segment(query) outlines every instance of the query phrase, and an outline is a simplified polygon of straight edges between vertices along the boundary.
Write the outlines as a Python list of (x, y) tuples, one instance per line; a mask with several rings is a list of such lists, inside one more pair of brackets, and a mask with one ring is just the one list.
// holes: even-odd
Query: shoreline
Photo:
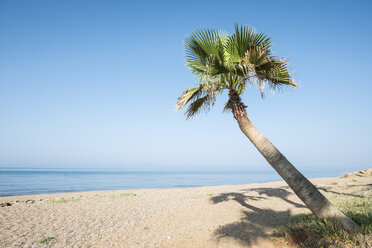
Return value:
[[(154, 188), (146, 188), (124, 189), (103, 190), (81, 191), (69, 191), (65, 192), (47, 193), (36, 194), (16, 195), (12, 195), (0, 196), (0, 203), (3, 203), (2, 199), (9, 198), (18, 198), (16, 197), (22, 198), (26, 197), (33, 198), (37, 198), (41, 196), (45, 196), (72, 195), (79, 195), (83, 194), (89, 195), (94, 194), (105, 195), (106, 192), (111, 194), (116, 193), (120, 194), (121, 193), (125, 193), (139, 191), (150, 190), (150, 191), (154, 190), (158, 191), (167, 190), (175, 190), (179, 189), (181, 190), (186, 189), (184, 190), (198, 189), (211, 188), (220, 187), (224, 188), (231, 187), (244, 187), (257, 186), (265, 184), (282, 184), (288, 187), (284, 180), (279, 180), (277, 181), (259, 182), (244, 184), (230, 184), (214, 185), (200, 186), (180, 187), (176, 187)], [(317, 177), (315, 178), (307, 178), (311, 181), (326, 180), (334, 178), (341, 178), (339, 177)]]
[[(0, 197), (43, 194), (49, 194), (73, 192), (82, 192), (112, 190), (156, 189), (211, 186), (222, 185), (239, 185), (255, 183), (261, 183), (282, 180), (278, 174), (273, 170), (269, 171), (259, 171), (245, 172), (241, 171), (219, 172), (206, 171), (192, 172), (132, 172), (124, 171), (120, 172), (104, 171), (75, 171), (65, 170), (56, 172), (47, 170), (43, 171), (35, 170), (22, 170), (0, 171)], [(330, 177), (343, 175), (339, 172), (321, 172), (311, 171), (303, 174), (308, 178)]]
[[(273, 181), (243, 184), (230, 184), (216, 185), (200, 186), (182, 187), (148, 188), (125, 189), (103, 190), (81, 191), (72, 191), (53, 193), (30, 194), (24, 195), (14, 195), (0, 196), (0, 208), (2, 204), (7, 203), (5, 200), (11, 201), (13, 204), (18, 203), (14, 198), (21, 198), (21, 203), (24, 198), (29, 198), (34, 201), (46, 201), (50, 198), (55, 198), (51, 200), (61, 199), (58, 197), (60, 195), (62, 199), (66, 198), (71, 197), (71, 199), (77, 199), (76, 195), (87, 195), (100, 196), (122, 194), (139, 191), (150, 190), (162, 191), (163, 190), (170, 190), (183, 189), (187, 190), (196, 189), (213, 188), (220, 187), (224, 188), (235, 187), (244, 187), (257, 186), (267, 184), (273, 184), (282, 185), (288, 187), (284, 180), (280, 180), (276, 181)], [(368, 169), (350, 173), (348, 173), (343, 176), (337, 177), (325, 177), (307, 178), (313, 183), (317, 181), (330, 180), (336, 178), (342, 178), (346, 176), (352, 176), (361, 175), (360, 172), (366, 171), (367, 175), (372, 176), (372, 169)], [(38, 198), (38, 200), (34, 199)]]
[[(82, 193), (82, 194), (111, 192), (123, 192), (132, 191), (153, 190), (161, 190), (182, 189), (195, 189), (199, 188), (218, 187), (223, 187), (242, 186), (246, 186), (259, 184), (276, 183), (284, 182), (282, 179), (278, 181), (259, 182), (244, 184), (231, 184), (213, 185), (199, 186), (179, 187), (175, 187), (153, 188), (145, 188), (123, 189), (102, 190), (80, 191), (68, 191), (64, 192), (48, 193), (33, 194), (19, 195), (8, 195), (0, 196), (0, 203), (2, 198), (13, 197), (26, 197), (28, 196), (32, 197), (52, 195), (74, 194), (78, 194)], [(319, 178), (310, 178), (309, 180), (317, 179), (330, 178), (334, 178), (332, 177), (321, 177)]]
[[(4, 188), (0, 195), (0, 201), (4, 197), (35, 195), (53, 194), (76, 193), (90, 192), (97, 191), (97, 192), (104, 191), (136, 190), (143, 189), (160, 189), (183, 188), (193, 188), (215, 186), (224, 186), (241, 185), (245, 185), (259, 183), (264, 183), (282, 181), (281, 177), (274, 171), (270, 172), (266, 171), (264, 172), (260, 172), (254, 171), (253, 174), (256, 173), (261, 177), (256, 181), (248, 176), (253, 175), (249, 172), (243, 172), (248, 175), (247, 180), (243, 180), (239, 177), (237, 181), (240, 183), (215, 183), (207, 184), (201, 180), (205, 179), (199, 179), (202, 181), (200, 184), (192, 185), (193, 184), (187, 185), (181, 185), (188, 179), (183, 177), (183, 181), (178, 182), (167, 183), (167, 182), (163, 185), (156, 183), (152, 186), (144, 186), (144, 183), (142, 186), (138, 185), (138, 187), (132, 186), (130, 181), (126, 188), (120, 188), (117, 186), (113, 186), (112, 188), (104, 189), (99, 189), (98, 185), (98, 189), (84, 190), (77, 190), (63, 191), (61, 187), (48, 190), (41, 190), (40, 188), (36, 188), (23, 191), (35, 191), (35, 193), (31, 192), (27, 193), (6, 194), (6, 187), (10, 187), (5, 182)], [(187, 174), (198, 174), (202, 173), (209, 174), (213, 175), (213, 172), (187, 172)], [(159, 172), (160, 174), (165, 173), (185, 173), (183, 172), (170, 172)], [(267, 174), (269, 178), (267, 179), (262, 179), (263, 174)], [(314, 177), (306, 177), (311, 179), (320, 178), (324, 178), (322, 177), (312, 176)], [(223, 172), (215, 172), (216, 175), (219, 175)], [(18, 189), (13, 192), (18, 192), (23, 190)], [(236, 172), (229, 172), (235, 176)], [(141, 172), (128, 172), (131, 173), (143, 173)], [(328, 175), (325, 177), (337, 177)], [(138, 180), (145, 179), (139, 177)], [(59, 178), (53, 180), (63, 180)], [(101, 188), (105, 185), (101, 183)], [(147, 173), (155, 173), (153, 172), (144, 172)], [(219, 181), (227, 181), (223, 179)], [(313, 172), (314, 175), (318, 173)], [(232, 182), (235, 180), (228, 180)], [(67, 183), (65, 187), (69, 186)], [(16, 186), (19, 188), (21, 185)], [(26, 184), (24, 188), (27, 188)], [(0, 187), (2, 186), (0, 183)], [(209, 177), (213, 178), (212, 176)]]
[[(227, 247), (282, 247), (282, 240), (276, 236), (277, 227), (285, 224), (289, 216), (300, 213), (307, 213), (308, 209), (289, 188), (284, 181), (239, 185), (227, 185), (181, 188), (98, 191), (29, 195), (0, 197), (0, 203), (15, 202), (11, 206), (0, 207), (0, 247), (47, 247), (40, 240), (49, 240), (48, 247), (162, 247), (167, 248), (180, 247)], [(349, 197), (357, 197), (361, 194), (372, 194), (372, 175), (359, 176), (355, 174), (345, 177), (330, 177), (309, 179), (332, 201)]]

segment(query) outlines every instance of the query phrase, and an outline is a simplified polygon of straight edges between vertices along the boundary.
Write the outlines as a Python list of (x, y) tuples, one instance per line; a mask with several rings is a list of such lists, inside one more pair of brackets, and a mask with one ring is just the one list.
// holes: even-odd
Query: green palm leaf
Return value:
[(196, 98), (202, 94), (201, 88), (200, 86), (198, 87), (192, 87), (183, 92), (181, 96), (178, 99), (175, 107), (176, 111), (180, 110), (183, 107), (191, 100), (194, 98)]
[(206, 96), (198, 98), (190, 104), (186, 111), (185, 116), (186, 114), (186, 119), (188, 119), (196, 115), (197, 114), (202, 110), (209, 110), (209, 109), (211, 105), (211, 100), (209, 96), (207, 94)]
[(185, 39), (186, 63), (194, 73), (199, 74), (206, 74), (210, 76), (215, 76), (221, 74), (228, 73), (228, 69), (224, 65), (225, 57), (223, 45), (227, 36), (224, 33), (213, 30), (205, 29), (207, 30), (199, 30), (193, 33)]

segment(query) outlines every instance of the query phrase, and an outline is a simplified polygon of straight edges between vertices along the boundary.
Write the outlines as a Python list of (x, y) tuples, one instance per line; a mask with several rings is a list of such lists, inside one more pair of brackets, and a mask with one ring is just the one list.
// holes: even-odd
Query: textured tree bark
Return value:
[[(233, 91), (229, 98), (233, 104), (232, 110), (234, 117), (237, 121), (241, 130), (248, 138), (269, 163), (278, 173), (296, 194), (314, 214), (318, 219), (331, 221), (341, 228), (348, 231), (353, 231), (357, 224), (346, 216), (328, 201), (311, 182), (300, 173), (284, 156), (267, 138), (263, 136), (251, 122), (248, 118), (245, 110), (245, 106), (241, 103), (239, 95), (237, 99)], [(235, 99), (231, 99), (232, 94), (234, 94)]]

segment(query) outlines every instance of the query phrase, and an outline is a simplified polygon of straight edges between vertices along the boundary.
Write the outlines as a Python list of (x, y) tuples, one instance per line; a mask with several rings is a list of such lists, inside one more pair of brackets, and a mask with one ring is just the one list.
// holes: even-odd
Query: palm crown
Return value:
[(231, 35), (221, 31), (206, 29), (197, 30), (185, 38), (186, 64), (200, 81), (198, 86), (187, 89), (178, 99), (176, 106), (177, 111), (189, 103), (186, 113), (186, 117), (189, 118), (200, 112), (202, 109), (207, 110), (215, 103), (216, 96), (226, 90), (230, 92), (230, 100), (225, 104), (225, 109), (232, 109), (231, 102), (231, 97), (232, 93), (238, 96), (244, 92), (247, 84), (254, 83), (258, 85), (262, 96), (266, 84), (275, 89), (283, 85), (297, 87), (289, 72), (288, 61), (282, 58), (271, 55), (271, 39), (263, 33), (258, 33), (252, 28), (246, 25), (239, 26), (235, 23), (235, 33)]

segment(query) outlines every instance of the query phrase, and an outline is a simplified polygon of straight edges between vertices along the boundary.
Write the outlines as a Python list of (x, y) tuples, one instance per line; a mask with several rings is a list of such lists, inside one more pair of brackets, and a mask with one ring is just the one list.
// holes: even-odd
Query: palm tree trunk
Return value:
[(321, 194), (315, 186), (296, 169), (274, 145), (264, 136), (257, 129), (248, 118), (245, 110), (245, 106), (241, 103), (239, 96), (232, 99), (231, 94), (230, 95), (230, 101), (234, 102), (232, 109), (234, 116), (238, 123), (241, 130), (249, 139), (269, 163), (278, 173), (296, 194), (314, 214), (318, 219), (331, 221), (341, 228), (348, 231), (353, 231), (357, 224), (345, 215), (329, 202), (327, 198)]

